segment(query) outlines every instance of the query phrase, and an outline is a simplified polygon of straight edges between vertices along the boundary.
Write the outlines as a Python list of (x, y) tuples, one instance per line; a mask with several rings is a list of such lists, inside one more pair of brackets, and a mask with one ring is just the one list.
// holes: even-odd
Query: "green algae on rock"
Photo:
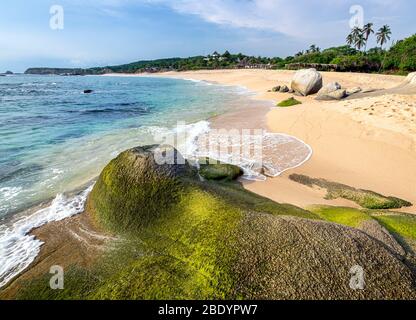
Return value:
[(239, 167), (231, 164), (223, 163), (222, 162), (207, 158), (204, 158), (199, 160), (199, 174), (204, 178), (208, 180), (224, 180), (229, 181), (234, 180), (241, 176), (243, 173), (242, 169)]
[(310, 187), (317, 186), (327, 190), (326, 199), (332, 199), (343, 198), (354, 202), (367, 209), (399, 209), (405, 207), (412, 207), (411, 203), (405, 200), (389, 196), (384, 196), (375, 192), (367, 190), (358, 189), (342, 184), (325, 180), (326, 179), (319, 179), (311, 178), (303, 175), (293, 174), (288, 177), (293, 181)]
[[(112, 250), (105, 253), (101, 261), (85, 272), (71, 272), (64, 278), (69, 288), (77, 288), (73, 297), (69, 291), (62, 292), (39, 289), (49, 284), (41, 279), (22, 287), (21, 296), (26, 298), (71, 299), (295, 299), (416, 299), (413, 271), (381, 242), (361, 231), (320, 220), (318, 215), (290, 205), (276, 203), (247, 191), (236, 181), (201, 181), (194, 169), (175, 152), (176, 158), (181, 160), (179, 165), (157, 164), (154, 154), (156, 146), (130, 149), (112, 161), (102, 172), (88, 200), (87, 213), (91, 215), (98, 226), (119, 236)], [(366, 291), (356, 291), (349, 287), (350, 269), (357, 264), (363, 267), (366, 272)]]

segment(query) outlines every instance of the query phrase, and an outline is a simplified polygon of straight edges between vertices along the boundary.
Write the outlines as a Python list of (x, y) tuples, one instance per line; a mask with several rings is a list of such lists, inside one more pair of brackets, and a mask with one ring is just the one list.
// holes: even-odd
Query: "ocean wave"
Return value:
[[(176, 149), (187, 159), (198, 162), (198, 158), (208, 157), (215, 160), (239, 166), (244, 172), (243, 178), (247, 180), (260, 181), (264, 181), (269, 177), (277, 177), (286, 171), (300, 166), (309, 160), (313, 153), (312, 148), (307, 144), (298, 138), (285, 134), (262, 131), (259, 142), (259, 137), (252, 136), (245, 140), (242, 135), (235, 141), (228, 135), (211, 136), (212, 130), (209, 121), (200, 121), (195, 123), (186, 125), (180, 125), (174, 129), (170, 129), (158, 127), (151, 127), (147, 128), (147, 132), (153, 135), (156, 143), (159, 143), (175, 145)], [(227, 146), (228, 152), (224, 152), (224, 146)], [(261, 152), (253, 152), (260, 147)], [(206, 148), (209, 141), (211, 147)]]
[(0, 288), (4, 286), (11, 280), (27, 268), (36, 258), (43, 243), (32, 235), (29, 235), (30, 231), (41, 226), (54, 221), (59, 221), (83, 212), (86, 200), (93, 187), (92, 185), (88, 189), (77, 195), (69, 198), (62, 194), (57, 195), (49, 206), (34, 213), (18, 220), (10, 225), (0, 225), (0, 256), (2, 260), (0, 266)]

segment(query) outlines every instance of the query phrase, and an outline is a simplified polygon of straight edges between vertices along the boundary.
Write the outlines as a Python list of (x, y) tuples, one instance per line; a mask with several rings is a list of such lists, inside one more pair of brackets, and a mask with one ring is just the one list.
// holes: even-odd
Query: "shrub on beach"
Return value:
[(293, 97), (290, 98), (283, 101), (278, 104), (277, 105), (277, 106), (282, 107), (288, 107), (301, 104), (303, 103), (297, 100)]
[(406, 39), (398, 42), (389, 50), (389, 51), (386, 55), (383, 65), (383, 70), (398, 70), (402, 72), (410, 72), (416, 70), (416, 34)]

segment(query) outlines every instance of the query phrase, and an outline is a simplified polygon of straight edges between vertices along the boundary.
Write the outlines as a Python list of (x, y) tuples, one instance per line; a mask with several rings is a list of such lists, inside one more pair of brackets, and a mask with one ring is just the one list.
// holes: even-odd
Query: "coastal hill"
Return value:
[(227, 51), (221, 55), (217, 52), (207, 56), (198, 56), (186, 58), (175, 58), (140, 61), (122, 65), (90, 68), (85, 69), (57, 68), (30, 68), (24, 73), (29, 74), (54, 75), (99, 75), (109, 73), (132, 73), (201, 70), (257, 68), (255, 69), (295, 69), (313, 67), (322, 71), (361, 72), (407, 73), (416, 70), (416, 34), (406, 39), (399, 41), (388, 50), (376, 47), (363, 52), (349, 45), (344, 45), (323, 50), (313, 45), (307, 50), (285, 58), (275, 57), (274, 58), (249, 56), (241, 54), (232, 54)]

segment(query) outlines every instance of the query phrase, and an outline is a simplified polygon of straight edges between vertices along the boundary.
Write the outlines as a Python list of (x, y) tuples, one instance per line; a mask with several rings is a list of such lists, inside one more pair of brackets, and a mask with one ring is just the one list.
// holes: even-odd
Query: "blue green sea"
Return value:
[[(72, 190), (96, 176), (108, 161), (127, 148), (152, 142), (153, 129), (160, 127), (174, 127), (178, 121), (184, 121), (188, 124), (193, 124), (247, 103), (246, 97), (239, 88), (212, 85), (208, 83), (173, 79), (145, 77), (84, 77), (22, 76), (0, 77), (0, 218), (15, 213), (55, 196), (56, 194)], [(92, 94), (83, 94), (84, 89), (94, 90)]]
[[(185, 122), (191, 137), (210, 129), (206, 120), (229, 110), (249, 104), (248, 92), (241, 88), (221, 86), (205, 82), (154, 77), (106, 77), (94, 76), (80, 77), (15, 75), (0, 78), (0, 288), (33, 262), (43, 244), (28, 233), (33, 229), (51, 221), (57, 221), (82, 212), (86, 198), (93, 182), (105, 165), (122, 151), (135, 146), (155, 143), (154, 136), (162, 130), (173, 130), (179, 121)], [(39, 206), (29, 214), (21, 214), (33, 206)], [(92, 94), (85, 94), (83, 90), (93, 90)]]

